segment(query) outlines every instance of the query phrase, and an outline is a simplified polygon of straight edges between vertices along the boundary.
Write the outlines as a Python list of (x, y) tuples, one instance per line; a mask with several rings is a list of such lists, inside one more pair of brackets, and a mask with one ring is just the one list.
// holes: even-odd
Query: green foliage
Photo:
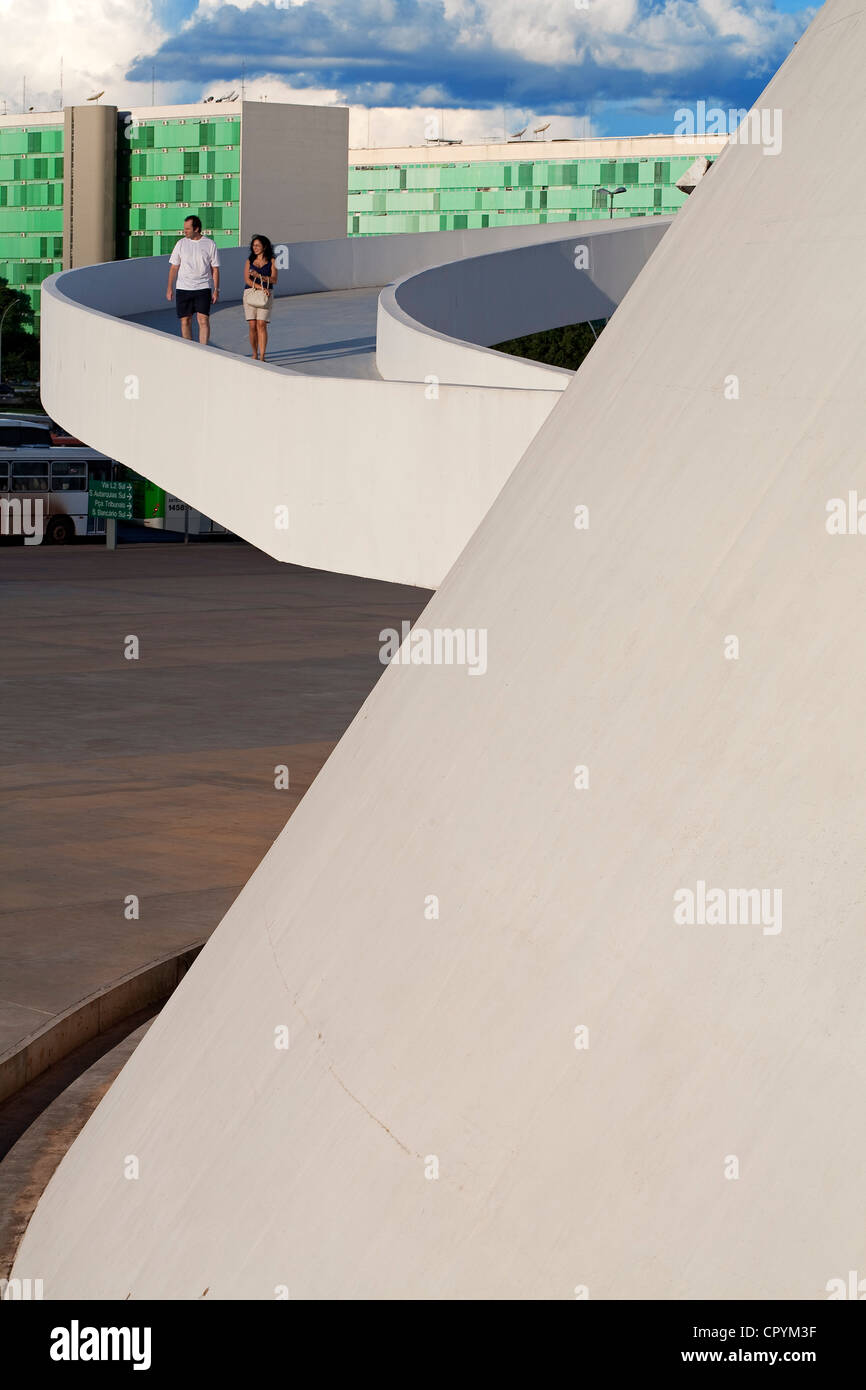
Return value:
[(604, 328), (606, 320), (597, 320), (590, 323), (580, 323), (528, 335), (494, 345), (496, 350), (563, 368), (576, 371)]
[(0, 318), (2, 322), (2, 380), (6, 382), (39, 378), (39, 338), (33, 333), (34, 315), (29, 297), (23, 292), (10, 286), (4, 277), (0, 277)]

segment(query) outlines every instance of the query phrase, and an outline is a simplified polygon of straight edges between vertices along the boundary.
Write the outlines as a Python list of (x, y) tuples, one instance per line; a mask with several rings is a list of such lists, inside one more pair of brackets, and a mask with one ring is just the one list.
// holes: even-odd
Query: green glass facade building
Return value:
[(415, 158), (388, 164), (355, 162), (349, 168), (348, 235), (356, 235), (484, 228), (494, 226), (565, 222), (609, 217), (608, 197), (600, 188), (624, 185), (626, 191), (615, 199), (614, 216), (625, 217), (672, 214), (684, 203), (686, 196), (675, 184), (695, 160), (694, 153), (610, 159), (594, 157), (564, 158), (536, 143), (525, 152), (513, 147), (509, 158), (494, 161), (471, 158), (471, 151), (455, 150), (453, 163), (416, 161), (421, 150), (412, 151)]
[(113, 107), (67, 107), (64, 111), (0, 118), (0, 277), (29, 296), (39, 328), (39, 287), (45, 277), (73, 264), (167, 254), (182, 233), (183, 219), (194, 212), (218, 246), (236, 246), (262, 227), (273, 229), (279, 241), (303, 240), (576, 221), (608, 217), (608, 199), (602, 188), (626, 187), (615, 203), (615, 217), (673, 214), (686, 199), (676, 183), (699, 155), (715, 159), (726, 139), (715, 135), (687, 143), (669, 136), (349, 150), (347, 108), (236, 102), (120, 111)]
[(0, 275), (14, 288), (26, 294), (34, 309), (37, 331), (41, 281), (62, 268), (63, 247), (64, 159), (64, 128), (61, 114), (56, 123), (0, 127)]
[(182, 233), (184, 218), (193, 213), (201, 218), (204, 232), (220, 246), (238, 246), (263, 226), (283, 243), (345, 236), (347, 199), (348, 108), (238, 101), (124, 111), (110, 105), (73, 106), (57, 112), (0, 117), (0, 277), (29, 296), (39, 329), (39, 286), (46, 277), (65, 268), (107, 260), (168, 254)]
[(206, 119), (191, 117), (144, 119), (122, 124), (117, 153), (117, 258), (159, 255), (170, 252), (180, 234), (184, 217), (194, 213), (202, 218), (204, 232), (220, 246), (235, 246), (239, 242), (240, 204), (241, 120), (236, 116), (215, 115)]

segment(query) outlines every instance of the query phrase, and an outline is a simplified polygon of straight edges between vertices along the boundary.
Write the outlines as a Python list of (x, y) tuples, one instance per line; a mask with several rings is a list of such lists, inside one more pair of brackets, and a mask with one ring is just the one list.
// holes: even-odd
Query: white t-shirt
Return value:
[(185, 237), (177, 242), (170, 256), (170, 263), (180, 267), (175, 288), (182, 290), (212, 289), (211, 267), (218, 267), (220, 263), (218, 249), (213, 240), (205, 236), (195, 239)]

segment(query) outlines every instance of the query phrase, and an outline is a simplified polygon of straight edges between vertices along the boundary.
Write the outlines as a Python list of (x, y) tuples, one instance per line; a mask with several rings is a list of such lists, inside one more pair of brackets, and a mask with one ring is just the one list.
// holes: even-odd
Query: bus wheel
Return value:
[(67, 544), (73, 539), (75, 534), (73, 522), (67, 517), (58, 517), (50, 520), (47, 526), (45, 538), (49, 544)]

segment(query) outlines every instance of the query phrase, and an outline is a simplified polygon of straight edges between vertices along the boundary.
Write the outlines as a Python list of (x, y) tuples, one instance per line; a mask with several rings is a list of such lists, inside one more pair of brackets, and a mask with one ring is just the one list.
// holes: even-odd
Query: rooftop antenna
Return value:
[(63, 55), (61, 55), (60, 60), (60, 109), (63, 110)]
[(26, 77), (22, 77), (22, 99), (21, 108), (23, 114), (26, 110)]
[(151, 105), (155, 107), (155, 64), (152, 64), (152, 80)]
[(245, 58), (242, 61), (242, 74), (241, 97), (241, 101), (245, 101)]

